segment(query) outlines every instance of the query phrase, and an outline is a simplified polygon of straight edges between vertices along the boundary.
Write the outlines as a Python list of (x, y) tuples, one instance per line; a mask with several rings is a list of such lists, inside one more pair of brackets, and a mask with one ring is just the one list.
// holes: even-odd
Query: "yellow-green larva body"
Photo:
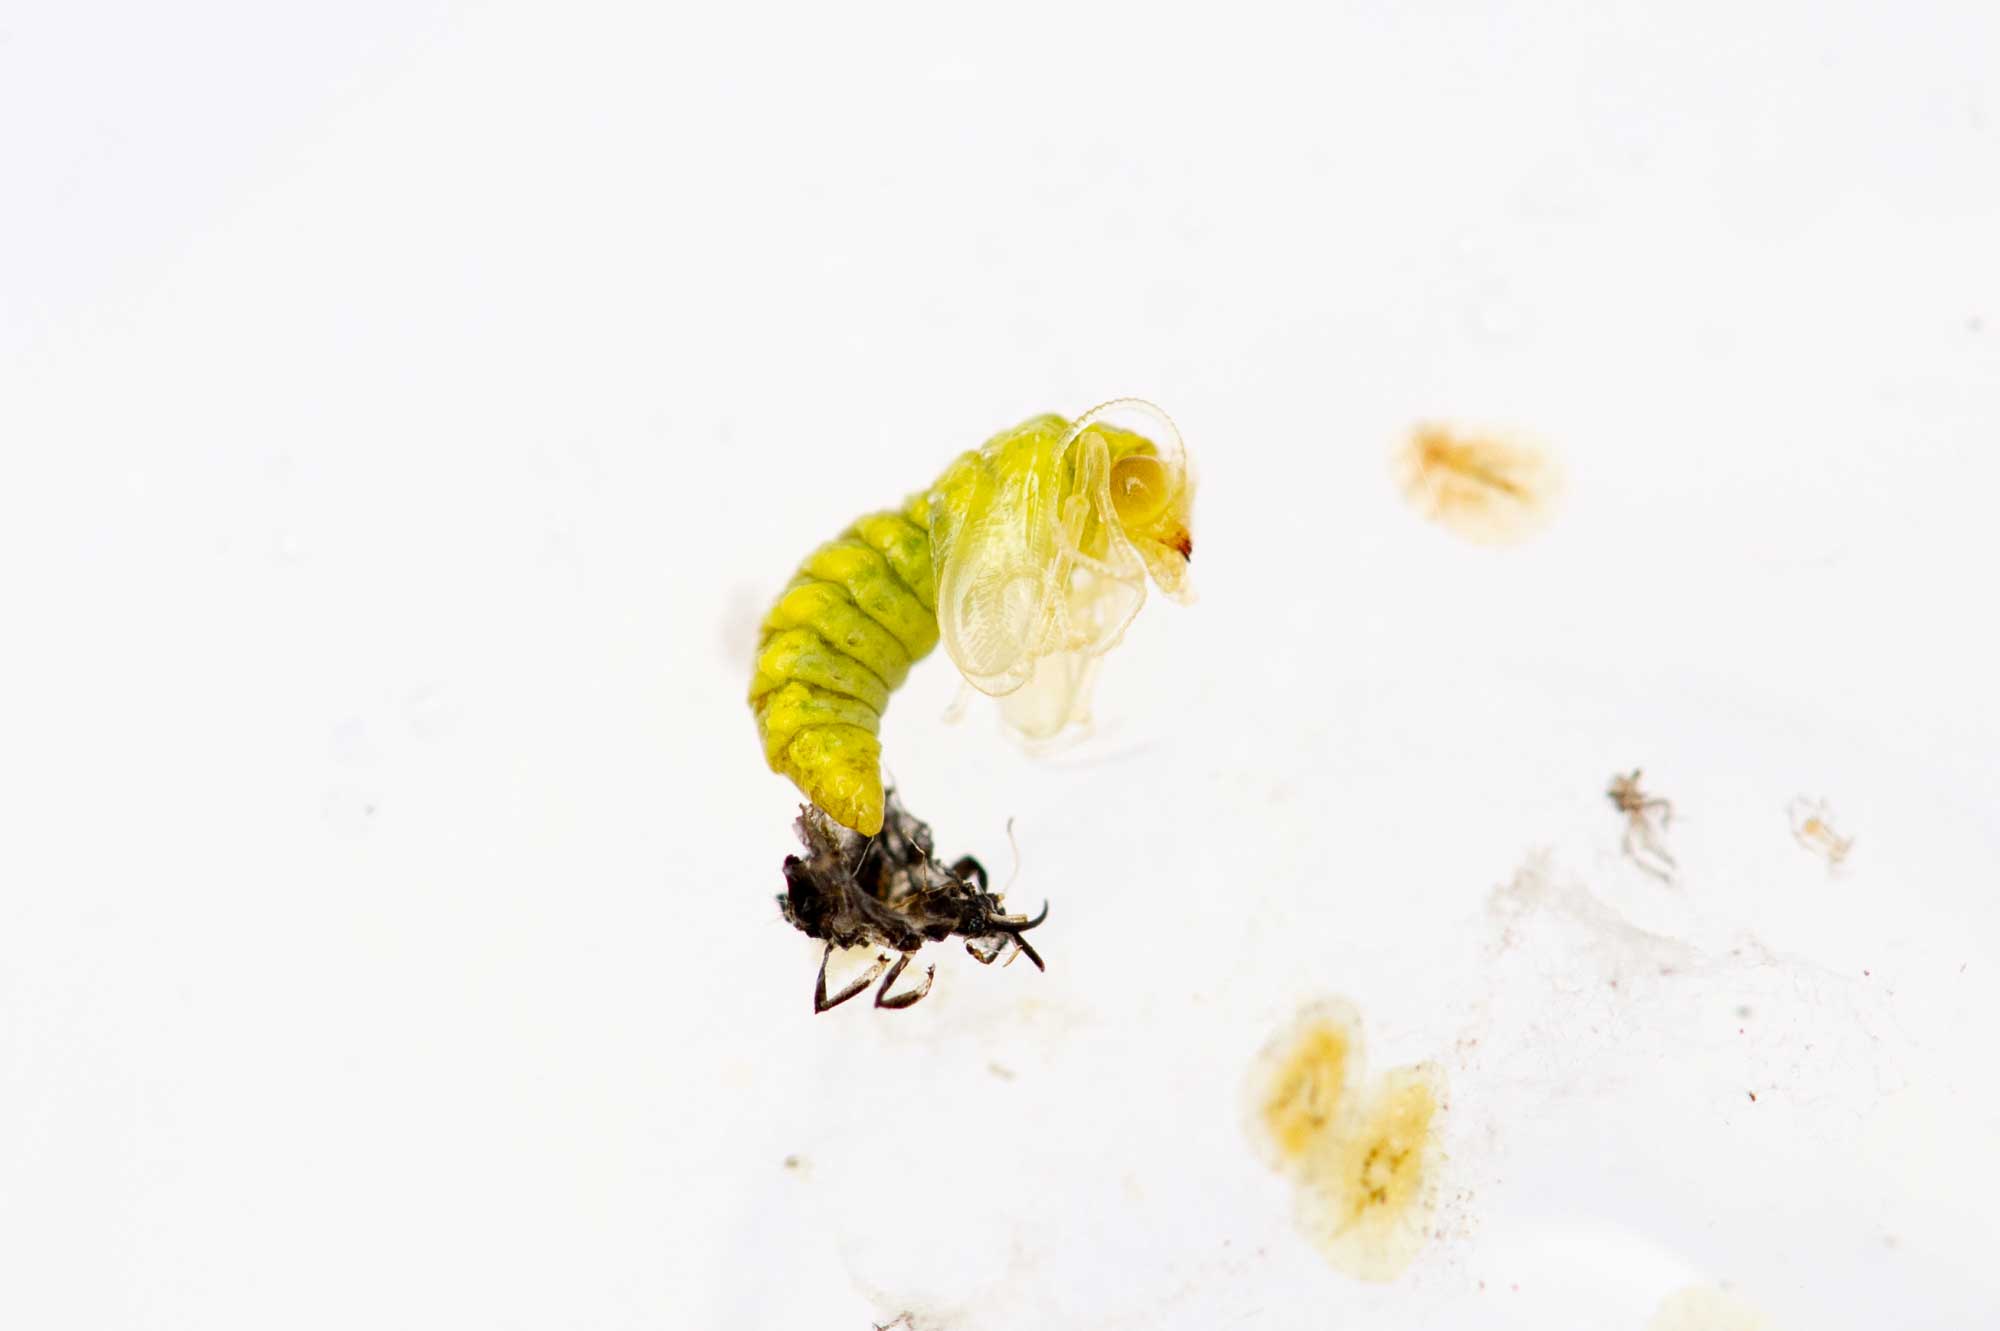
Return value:
[(883, 804), (878, 733), (882, 710), (912, 663), (934, 648), (938, 638), (928, 533), (920, 500), (903, 511), (872, 514), (814, 552), (765, 620), (750, 695), (769, 766), (792, 779), (811, 800), (839, 822), (869, 836), (880, 830)]
[(955, 459), (931, 488), (910, 497), (900, 509), (867, 515), (809, 555), (764, 621), (749, 695), (767, 760), (834, 820), (867, 836), (881, 830), (884, 803), (878, 735), (882, 711), (912, 665), (942, 642), (973, 686), (1007, 700), (1010, 720), (1030, 735), (1050, 734), (1084, 715), (1094, 658), (1114, 645), (1142, 601), (1148, 574), (1171, 595), (1184, 596), (1191, 486), (1175, 435), (1166, 447), (1098, 419), (1111, 407), (1158, 411), (1128, 400), (1096, 409), (1073, 424), (1056, 415), (1037, 416)]

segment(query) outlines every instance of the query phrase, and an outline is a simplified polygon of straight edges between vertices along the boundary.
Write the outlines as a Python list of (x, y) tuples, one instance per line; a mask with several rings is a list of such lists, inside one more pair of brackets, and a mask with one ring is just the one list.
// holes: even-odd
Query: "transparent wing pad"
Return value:
[[(938, 572), (937, 613), (945, 651), (974, 688), (1008, 700), (1004, 709), (1010, 724), (1030, 737), (1045, 738), (1086, 717), (1096, 658), (1116, 645), (1144, 602), (1149, 575), (1176, 599), (1185, 597), (1186, 521), (1192, 485), (1178, 433), (1162, 411), (1134, 398), (1095, 407), (1072, 424), (1056, 416), (1040, 416), (996, 436), (952, 464), (930, 494), (932, 554)], [(1122, 427), (1118, 418), (1140, 416), (1148, 433)], [(1114, 476), (1124, 487), (1114, 501)]]

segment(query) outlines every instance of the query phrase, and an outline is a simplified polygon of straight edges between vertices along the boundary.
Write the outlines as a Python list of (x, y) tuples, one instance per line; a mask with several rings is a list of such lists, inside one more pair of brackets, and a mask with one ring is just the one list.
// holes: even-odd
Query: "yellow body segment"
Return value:
[(868, 616), (893, 634), (911, 661), (920, 659), (936, 646), (938, 633), (935, 617), (913, 589), (897, 577), (879, 551), (858, 540), (842, 538), (822, 546), (802, 565), (803, 574), (841, 586)]
[(768, 762), (837, 822), (870, 836), (882, 828), (884, 799), (877, 732), (890, 692), (902, 682), (911, 663), (933, 651), (938, 639), (928, 530), (898, 513), (872, 513), (807, 557), (797, 578), (767, 617), (749, 694)]
[(1142, 436), (1094, 419), (1126, 401), (1098, 408), (1073, 424), (1055, 415), (1036, 417), (957, 457), (930, 489), (911, 496), (900, 511), (872, 513), (811, 553), (764, 621), (749, 694), (767, 761), (836, 821), (867, 836), (881, 831), (884, 800), (877, 733), (886, 700), (916, 662), (943, 641), (955, 664), (976, 688), (1009, 699), (1009, 716), (1025, 734), (1051, 733), (1083, 715), (1095, 656), (1114, 645), (1143, 600), (1148, 575), (1171, 595), (1181, 596), (1191, 544), (1187, 532), (1190, 486), (1182, 458)]
[(793, 583), (767, 617), (763, 625), (766, 633), (800, 627), (811, 628), (824, 640), (871, 671), (892, 690), (902, 684), (911, 663), (908, 652), (892, 632), (857, 605), (846, 587), (804, 576)]
[(756, 663), (751, 696), (753, 701), (788, 681), (796, 680), (862, 701), (879, 713), (886, 707), (890, 690), (886, 684), (859, 662), (830, 646), (811, 629), (793, 629), (776, 632), (765, 639)]

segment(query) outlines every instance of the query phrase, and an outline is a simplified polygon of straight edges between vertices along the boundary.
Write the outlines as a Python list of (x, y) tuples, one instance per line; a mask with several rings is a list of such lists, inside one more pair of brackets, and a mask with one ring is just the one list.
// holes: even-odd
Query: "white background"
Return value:
[[(908, 1310), (920, 1328), (1644, 1325), (1673, 1289), (1724, 1285), (1783, 1327), (1964, 1327), (1991, 1319), (2000, 938), (1992, 589), (2000, 476), (2000, 11), (1989, 5), (1347, 5), (1323, 11), (801, 6), (15, 3), (0, 9), (0, 1210), (0, 1325), (26, 1328), (865, 1327)], [(1174, 413), (1202, 470), (1193, 609), (1151, 605), (1105, 671), (1096, 736), (1050, 763), (1017, 753), (984, 713), (949, 728), (950, 664), (921, 666), (885, 722), (889, 768), (942, 844), (1008, 874), (1007, 818), (1022, 848), (1015, 906), (1051, 901), (1044, 975), (935, 948), (937, 991), (909, 1012), (809, 1011), (814, 952), (774, 911), (794, 797), (762, 764), (743, 697), (753, 624), (797, 557), (862, 510), (895, 501), (998, 426), (1130, 392)], [(1399, 1283), (1361, 1286), (1320, 1260), (1243, 1129), (1242, 1088), (1255, 1051), (1306, 1001), (1335, 993), (1362, 1012), (1373, 1067), (1436, 1060), (1452, 1086), (1440, 1235)], [(1518, 431), (1562, 457), (1569, 492), (1543, 538), (1502, 552), (1465, 545), (1400, 505), (1385, 459), (1417, 420)], [(1676, 806), (1672, 889), (1621, 862), (1605, 779), (1637, 764)], [(1838, 876), (1791, 842), (1785, 805), (1823, 795), (1857, 846)]]

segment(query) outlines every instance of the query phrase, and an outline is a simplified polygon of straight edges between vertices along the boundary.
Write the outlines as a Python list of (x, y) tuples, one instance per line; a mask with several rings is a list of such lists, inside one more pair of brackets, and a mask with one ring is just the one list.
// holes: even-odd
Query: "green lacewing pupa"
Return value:
[[(810, 801), (798, 826), (810, 855), (787, 859), (786, 917), (807, 934), (844, 946), (873, 944), (911, 953), (924, 939), (963, 934), (976, 958), (999, 935), (1017, 945), (1026, 921), (1002, 914), (983, 877), (942, 869), (932, 861), (928, 828), (897, 807), (883, 785), (878, 730), (883, 709), (914, 663), (940, 644), (970, 686), (999, 699), (1007, 724), (1028, 739), (1047, 739), (1086, 717), (1097, 661), (1120, 641), (1152, 584), (1177, 601), (1189, 600), (1193, 479), (1177, 429), (1161, 409), (1137, 399), (1117, 399), (1069, 421), (1052, 414), (1031, 418), (955, 458), (929, 487), (908, 496), (899, 507), (865, 515), (808, 555), (763, 622), (749, 695), (767, 764), (792, 780)], [(907, 1005), (887, 998), (901, 961), (876, 999), (884, 1006)]]

